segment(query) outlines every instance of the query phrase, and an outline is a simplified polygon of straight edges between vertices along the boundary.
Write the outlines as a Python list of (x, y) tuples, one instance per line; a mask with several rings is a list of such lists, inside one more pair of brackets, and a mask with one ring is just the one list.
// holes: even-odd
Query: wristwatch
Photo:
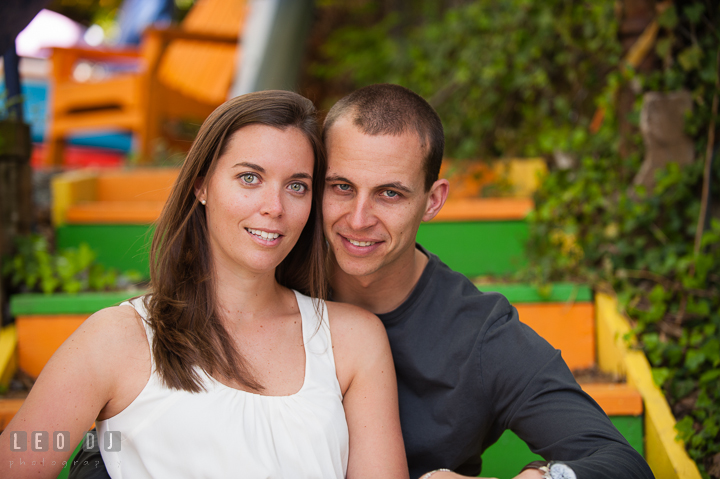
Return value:
[(561, 462), (552, 461), (548, 463), (544, 463), (543, 461), (534, 461), (523, 468), (521, 472), (528, 469), (536, 469), (543, 473), (543, 478), (546, 479), (578, 479), (577, 478), (573, 470), (567, 465)]

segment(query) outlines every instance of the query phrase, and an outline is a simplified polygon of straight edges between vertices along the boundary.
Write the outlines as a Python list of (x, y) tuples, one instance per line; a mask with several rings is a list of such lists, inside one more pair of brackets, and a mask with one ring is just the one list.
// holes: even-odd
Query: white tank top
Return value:
[[(110, 476), (114, 479), (168, 478), (344, 478), (347, 472), (348, 450), (348, 430), (342, 402), (342, 396), (336, 373), (326, 306), (322, 304), (323, 317), (318, 319), (311, 298), (295, 292), (302, 319), (302, 329), (306, 356), (304, 383), (298, 392), (289, 396), (265, 396), (230, 388), (200, 370), (207, 392), (194, 393), (170, 389), (163, 385), (152, 360), (152, 372), (147, 384), (137, 397), (126, 409), (109, 419), (96, 422), (101, 453)], [(110, 436), (106, 431), (121, 431), (120, 451), (108, 451)], [(144, 320), (148, 316), (141, 297), (125, 304), (133, 306)], [(143, 321), (151, 345), (152, 333), (147, 323)]]

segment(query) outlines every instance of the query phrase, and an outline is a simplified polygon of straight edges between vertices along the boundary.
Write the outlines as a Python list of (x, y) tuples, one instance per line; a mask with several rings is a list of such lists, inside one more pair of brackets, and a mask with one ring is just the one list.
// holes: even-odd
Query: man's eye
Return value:
[(399, 193), (395, 192), (397, 191), (390, 190), (386, 190), (382, 193), (387, 197), (390, 198), (394, 198), (399, 196)]
[(249, 184), (253, 184), (257, 182), (258, 178), (255, 174), (248, 173), (241, 175), (241, 177), (242, 181)]
[(307, 188), (305, 184), (299, 183), (294, 183), (290, 185), (290, 189), (294, 192), (299, 193), (301, 193), (305, 192)]
[(339, 190), (344, 191), (349, 191), (351, 187), (347, 184), (337, 184), (336, 186)]

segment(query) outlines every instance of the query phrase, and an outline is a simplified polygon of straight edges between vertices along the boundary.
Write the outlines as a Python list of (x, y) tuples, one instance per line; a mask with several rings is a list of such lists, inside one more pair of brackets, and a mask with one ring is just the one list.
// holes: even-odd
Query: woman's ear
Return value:
[(194, 193), (196, 197), (201, 203), (205, 204), (206, 199), (207, 195), (207, 189), (205, 185), (205, 177), (197, 177), (194, 183)]

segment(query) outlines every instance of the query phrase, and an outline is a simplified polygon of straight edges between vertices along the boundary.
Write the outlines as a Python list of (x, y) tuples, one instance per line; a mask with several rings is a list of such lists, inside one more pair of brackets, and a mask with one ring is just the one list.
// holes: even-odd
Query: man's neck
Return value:
[(352, 304), (368, 310), (376, 314), (382, 314), (392, 311), (398, 307), (409, 297), (420, 278), (428, 261), (427, 256), (415, 247), (412, 257), (406, 261), (395, 264), (389, 265), (370, 275), (364, 276), (352, 276), (343, 272), (333, 258), (331, 262), (330, 282), (333, 293), (333, 300)]

